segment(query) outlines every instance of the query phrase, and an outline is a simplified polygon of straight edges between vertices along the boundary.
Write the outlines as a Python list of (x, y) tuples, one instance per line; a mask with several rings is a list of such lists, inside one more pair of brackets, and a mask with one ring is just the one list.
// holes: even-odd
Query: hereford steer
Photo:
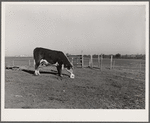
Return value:
[(62, 76), (62, 69), (65, 68), (66, 68), (67, 71), (71, 74), (70, 77), (70, 78), (74, 78), (73, 70), (73, 66), (69, 61), (68, 59), (63, 52), (59, 51), (52, 50), (43, 48), (35, 48), (33, 52), (34, 59), (35, 63), (35, 75), (40, 75), (39, 70), (39, 65), (42, 63), (40, 62), (47, 61), (44, 63), (49, 64), (54, 64), (56, 66), (58, 73), (59, 76)]

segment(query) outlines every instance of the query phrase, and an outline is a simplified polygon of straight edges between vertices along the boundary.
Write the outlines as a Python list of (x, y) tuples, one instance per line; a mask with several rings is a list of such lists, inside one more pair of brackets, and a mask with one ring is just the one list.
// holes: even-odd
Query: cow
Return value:
[(35, 73), (33, 74), (38, 75), (40, 75), (39, 70), (39, 66), (43, 61), (47, 64), (52, 64), (56, 66), (58, 73), (59, 76), (62, 77), (62, 72), (63, 68), (67, 68), (66, 69), (70, 74), (70, 78), (74, 78), (73, 69), (73, 64), (71, 63), (70, 62), (66, 56), (62, 51), (58, 51), (44, 48), (38, 47), (34, 49), (33, 53), (35, 65)]

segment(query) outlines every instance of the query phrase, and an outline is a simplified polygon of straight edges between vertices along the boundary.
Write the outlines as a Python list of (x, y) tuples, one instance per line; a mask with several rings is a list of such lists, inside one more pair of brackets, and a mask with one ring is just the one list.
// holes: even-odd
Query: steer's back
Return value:
[(57, 60), (55, 59), (60, 60), (65, 60), (66, 59), (64, 53), (60, 51), (52, 50), (44, 48), (38, 47), (34, 49), (33, 54), (35, 60), (40, 59), (46, 59), (46, 60), (50, 59)]

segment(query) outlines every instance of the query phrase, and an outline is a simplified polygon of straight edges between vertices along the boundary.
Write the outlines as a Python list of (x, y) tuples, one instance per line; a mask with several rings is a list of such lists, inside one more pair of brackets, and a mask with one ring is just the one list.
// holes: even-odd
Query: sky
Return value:
[(5, 30), (5, 55), (8, 56), (24, 55), (28, 55), (32, 56), (34, 48), (41, 47), (50, 49), (63, 51), (64, 53), (75, 54), (81, 54), (82, 51), (85, 54), (118, 54), (116, 53), (125, 54), (145, 54), (145, 43), (146, 45), (145, 30), (146, 26), (145, 25), (145, 5), (103, 5), (95, 4), (97, 5), (89, 4), (83, 4), (79, 5), (73, 4), (68, 5), (64, 4), (59, 5), (55, 4), (24, 4), (23, 2), (20, 4), (11, 4), (7, 3), (4, 10), (5, 12), (5, 22), (4, 26)]

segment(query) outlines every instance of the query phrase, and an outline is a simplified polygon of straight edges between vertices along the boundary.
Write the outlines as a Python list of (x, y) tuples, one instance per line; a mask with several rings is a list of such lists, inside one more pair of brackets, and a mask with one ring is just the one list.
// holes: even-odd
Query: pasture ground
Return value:
[(75, 79), (70, 79), (68, 74), (64, 69), (63, 72), (64, 75), (62, 79), (56, 75), (57, 73), (55, 67), (45, 67), (41, 68), (41, 76), (33, 76), (34, 71), (34, 67), (25, 67), (19, 70), (5, 69), (5, 108), (35, 108), (39, 109), (43, 108), (48, 109), (103, 109), (145, 109), (145, 72), (137, 72), (121, 70), (115, 70), (103, 69), (103, 71), (93, 68), (94, 69), (88, 68), (74, 68)]

